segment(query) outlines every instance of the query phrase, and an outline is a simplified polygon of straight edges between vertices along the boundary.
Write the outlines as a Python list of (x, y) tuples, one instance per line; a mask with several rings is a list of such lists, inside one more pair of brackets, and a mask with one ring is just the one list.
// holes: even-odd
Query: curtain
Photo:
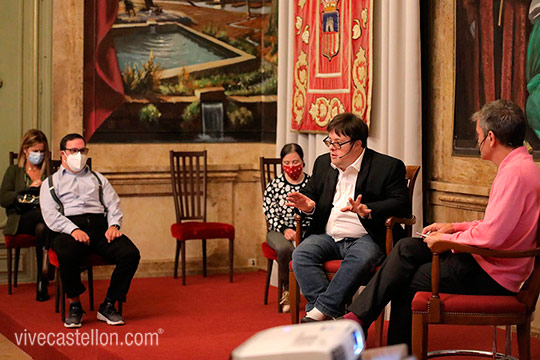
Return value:
[[(368, 147), (403, 160), (406, 165), (421, 165), (422, 155), (420, 41), (420, 25), (419, 0), (374, 0), (373, 5), (373, 74), (372, 111)], [(285, 143), (296, 142), (304, 149), (307, 172), (311, 172), (314, 161), (318, 155), (328, 152), (322, 140), (326, 135), (302, 134), (291, 131), (293, 57), (294, 25), (293, 10), (299, 1), (279, 0), (278, 71), (278, 111), (276, 145), (276, 156)], [(422, 177), (420, 173), (416, 184), (413, 202), (413, 212), (417, 218), (416, 231), (422, 227)]]
[(124, 102), (124, 92), (122, 78), (119, 68), (111, 36), (107, 36), (116, 18), (118, 10), (118, 1), (100, 0), (85, 0), (84, 41), (84, 95), (83, 114), (84, 122), (83, 135), (87, 141), (108, 116)]

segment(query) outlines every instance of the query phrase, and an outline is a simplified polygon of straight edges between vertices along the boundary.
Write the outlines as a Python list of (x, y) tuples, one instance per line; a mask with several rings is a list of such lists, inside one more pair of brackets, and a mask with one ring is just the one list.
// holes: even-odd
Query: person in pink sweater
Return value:
[[(524, 250), (536, 247), (536, 235), (540, 210), (538, 199), (540, 188), (540, 170), (523, 145), (526, 129), (526, 120), (522, 110), (509, 100), (496, 100), (486, 105), (471, 117), (476, 123), (478, 146), (482, 159), (493, 162), (498, 168), (490, 193), (484, 219), (471, 222), (455, 223), (435, 223), (423, 228), (423, 238), (407, 238), (399, 240), (379, 270), (349, 308), (350, 312), (343, 317), (359, 322), (366, 331), (388, 302), (392, 301), (388, 339), (389, 344), (411, 343), (411, 303), (416, 291), (431, 291), (431, 265), (432, 255), (429, 249), (435, 241), (448, 240), (463, 244), (502, 250)], [(533, 270), (533, 258), (505, 259), (486, 258), (470, 254), (449, 252), (441, 255), (440, 272), (440, 292), (485, 295), (514, 295)]]

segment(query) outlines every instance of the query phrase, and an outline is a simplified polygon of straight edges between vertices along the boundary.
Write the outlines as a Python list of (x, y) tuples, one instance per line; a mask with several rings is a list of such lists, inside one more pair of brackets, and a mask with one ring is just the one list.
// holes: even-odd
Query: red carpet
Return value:
[[(159, 358), (186, 359), (228, 359), (230, 352), (241, 343), (260, 330), (289, 323), (289, 314), (276, 313), (276, 291), (273, 287), (269, 295), (269, 305), (263, 306), (263, 294), (265, 273), (261, 272), (235, 274), (235, 282), (230, 284), (226, 275), (190, 276), (183, 287), (180, 279), (164, 278), (135, 279), (123, 310), (127, 322), (125, 326), (113, 327), (96, 320), (96, 311), (90, 311), (86, 292), (82, 297), (83, 307), (87, 313), (84, 319), (83, 327), (78, 330), (64, 328), (60, 320), (60, 315), (54, 312), (54, 297), (43, 303), (34, 301), (35, 289), (34, 284), (22, 284), (9, 296), (6, 285), (0, 286), (0, 332), (16, 344), (18, 338), (24, 342), (18, 345), (35, 359), (144, 359)], [(475, 346), (485, 350), (491, 350), (491, 329), (484, 327), (430, 327), (430, 349), (441, 348), (468, 348)], [(108, 281), (94, 281), (96, 309), (104, 297)], [(532, 341), (532, 359), (540, 360), (540, 338)], [(500, 348), (504, 345), (503, 332), (500, 331)], [(49, 287), (49, 293), (53, 295), (54, 283)], [(513, 344), (513, 352), (517, 354), (517, 345)], [(368, 340), (368, 347), (373, 339), (371, 334)]]

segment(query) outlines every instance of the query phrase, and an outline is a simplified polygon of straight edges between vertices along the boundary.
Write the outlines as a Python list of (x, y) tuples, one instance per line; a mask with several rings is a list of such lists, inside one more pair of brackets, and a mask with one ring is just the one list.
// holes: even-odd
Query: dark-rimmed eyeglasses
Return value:
[(329, 148), (331, 147), (329, 146), (334, 146), (335, 149), (339, 150), (343, 147), (342, 146), (353, 141), (352, 139), (341, 143), (331, 141), (329, 137), (327, 135), (327, 137), (323, 139), (323, 143)]
[(80, 148), (82, 149), (74, 148), (66, 148), (64, 151), (70, 154), (76, 154), (80, 152), (81, 154), (86, 155), (88, 154), (89, 150), (88, 148)]
[(483, 139), (479, 144), (477, 141), (477, 147), (480, 151), (481, 147), (487, 138), (489, 136), (486, 134)]

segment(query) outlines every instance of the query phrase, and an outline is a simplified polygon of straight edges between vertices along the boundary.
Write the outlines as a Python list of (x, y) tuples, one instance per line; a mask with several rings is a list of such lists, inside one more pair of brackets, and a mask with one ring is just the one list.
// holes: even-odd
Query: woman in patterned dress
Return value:
[[(287, 312), (290, 310), (289, 301), (289, 284), (288, 279), (289, 265), (294, 247), (294, 241), (296, 234), (296, 227), (294, 219), (294, 208), (286, 206), (286, 198), (288, 193), (299, 191), (306, 185), (310, 177), (303, 172), (304, 164), (303, 158), (304, 154), (302, 148), (297, 144), (291, 143), (286, 145), (282, 148), (280, 156), (282, 165), (283, 173), (272, 181), (267, 187), (264, 194), (263, 203), (263, 209), (268, 225), (267, 244), (277, 252), (278, 270), (284, 282), (284, 290), (282, 298), (280, 302), (283, 312)], [(303, 228), (309, 227), (309, 219), (303, 222)]]

